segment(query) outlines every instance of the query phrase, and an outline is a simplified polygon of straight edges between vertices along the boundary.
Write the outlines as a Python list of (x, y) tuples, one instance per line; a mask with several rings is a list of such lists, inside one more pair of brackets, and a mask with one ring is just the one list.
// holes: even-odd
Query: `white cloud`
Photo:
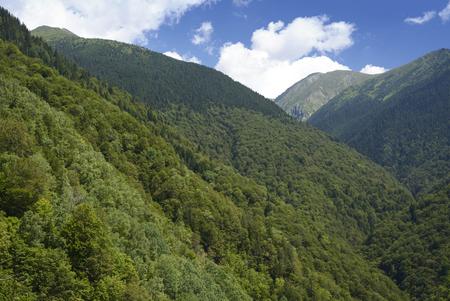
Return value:
[(201, 64), (201, 60), (194, 56), (189, 57), (189, 56), (180, 55), (180, 54), (175, 51), (166, 51), (168, 52), (164, 52), (163, 54), (170, 57), (181, 61), (190, 62), (194, 63)]
[(423, 16), (415, 17), (410, 17), (405, 19), (404, 22), (410, 24), (417, 25), (421, 25), (426, 23), (433, 19), (436, 15), (436, 12), (434, 11), (428, 11), (424, 13)]
[(441, 21), (446, 22), (450, 20), (450, 0), (449, 2), (445, 8), (439, 12), (439, 17), (443, 20)]
[(353, 24), (342, 22), (329, 23), (329, 19), (325, 16), (298, 18), (286, 26), (282, 21), (270, 23), (266, 28), (259, 29), (254, 32), (252, 38), (252, 45), (249, 49), (242, 43), (230, 43), (223, 45), (216, 68), (238, 81), (269, 98), (274, 98), (298, 81), (315, 72), (327, 72), (337, 70), (350, 70), (347, 66), (341, 64), (324, 55), (327, 51), (334, 53), (351, 46), (353, 42), (351, 35), (355, 29)]
[(199, 45), (207, 43), (210, 41), (212, 33), (213, 33), (214, 29), (211, 22), (203, 22), (199, 28), (194, 32), (196, 32), (192, 39), (192, 43), (196, 45)]
[(313, 73), (320, 72), (327, 72), (337, 70), (349, 70), (349, 68), (336, 62), (325, 56), (305, 57), (293, 61), (272, 59), (266, 52), (260, 50), (248, 49), (241, 43), (235, 44), (226, 44), (221, 50), (220, 58), (216, 68), (238, 81), (258, 92), (268, 98), (274, 99), (288, 88), (298, 81)]
[(80, 36), (90, 38), (95, 37), (116, 40), (126, 42), (133, 42), (146, 40), (143, 32), (157, 30), (165, 22), (176, 22), (185, 12), (194, 7), (211, 2), (211, 0), (118, 0), (114, 1), (106, 0), (85, 1), (75, 0), (2, 0), (1, 4), (18, 17), (31, 29), (41, 25), (46, 25), (66, 28)]
[(355, 29), (355, 25), (344, 22), (337, 22), (329, 23), (328, 17), (324, 16), (298, 18), (286, 26), (282, 21), (272, 22), (265, 28), (258, 29), (253, 33), (252, 40), (252, 49), (266, 51), (272, 58), (281, 59), (296, 59), (308, 54), (313, 51), (323, 52), (337, 52), (351, 46), (353, 43), (351, 36)]
[(238, 7), (244, 7), (249, 5), (253, 0), (233, 0), (233, 4)]
[(360, 70), (361, 73), (372, 74), (380, 74), (388, 71), (389, 70), (383, 67), (377, 66), (376, 66), (369, 64), (365, 66)]

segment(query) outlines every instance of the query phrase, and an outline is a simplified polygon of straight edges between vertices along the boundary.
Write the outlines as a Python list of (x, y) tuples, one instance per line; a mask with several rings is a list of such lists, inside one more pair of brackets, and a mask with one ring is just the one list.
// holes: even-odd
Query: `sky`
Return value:
[(450, 0), (444, 0), (222, 0), (4, 0), (0, 0), (0, 5), (8, 9), (25, 23), (29, 29), (44, 25), (66, 28), (82, 37), (111, 39), (136, 44), (181, 60), (205, 65), (218, 70), (267, 97), (273, 99), (295, 83), (312, 73), (339, 70), (351, 70), (374, 74), (382, 73), (411, 61), (431, 51), (443, 48), (450, 48)]

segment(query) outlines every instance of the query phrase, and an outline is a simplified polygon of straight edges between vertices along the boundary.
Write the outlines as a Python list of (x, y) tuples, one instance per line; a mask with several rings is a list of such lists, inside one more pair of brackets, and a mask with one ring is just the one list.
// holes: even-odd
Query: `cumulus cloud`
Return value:
[(282, 21), (272, 22), (265, 28), (258, 29), (253, 33), (252, 40), (252, 49), (266, 51), (272, 58), (281, 59), (295, 59), (308, 54), (313, 51), (323, 52), (337, 52), (351, 46), (353, 43), (351, 36), (355, 29), (355, 25), (344, 22), (337, 22), (329, 23), (328, 17), (324, 16), (312, 17), (298, 18), (286, 26)]
[(66, 28), (80, 36), (90, 38), (96, 37), (127, 42), (145, 41), (145, 32), (156, 30), (165, 22), (176, 22), (185, 12), (194, 7), (211, 2), (211, 0), (178, 0), (174, 1), (160, 0), (118, 0), (114, 1), (104, 0), (87, 1), (71, 0), (3, 0), (1, 4), (18, 17), (31, 29), (41, 25), (46, 25)]
[(376, 66), (369, 64), (368, 64), (360, 70), (361, 73), (372, 74), (380, 74), (388, 71), (389, 70), (383, 67), (377, 66)]
[(313, 73), (320, 72), (327, 72), (337, 70), (349, 70), (349, 68), (336, 62), (325, 56), (305, 57), (293, 61), (272, 59), (266, 52), (258, 50), (248, 49), (241, 43), (225, 45), (221, 50), (220, 58), (216, 68), (226, 74), (270, 99), (274, 99), (288, 88), (298, 81)]
[(296, 82), (315, 72), (327, 72), (337, 70), (349, 70), (349, 68), (325, 56), (326, 53), (335, 53), (351, 46), (353, 41), (351, 36), (355, 29), (353, 24), (342, 22), (330, 23), (326, 16), (298, 18), (291, 23), (287, 25), (280, 21), (270, 23), (267, 27), (256, 30), (252, 37), (252, 44), (250, 48), (241, 43), (227, 43), (221, 48), (220, 55), (216, 68), (238, 81), (269, 98), (275, 98)]
[(201, 60), (194, 56), (189, 56), (181, 55), (175, 51), (166, 51), (168, 52), (164, 52), (163, 54), (170, 57), (181, 61), (190, 62), (194, 63), (201, 64)]
[(209, 42), (211, 38), (211, 36), (214, 30), (213, 26), (211, 22), (203, 22), (200, 26), (200, 27), (196, 29), (195, 33), (192, 39), (192, 43), (196, 45), (199, 45), (204, 44)]
[(233, 4), (238, 7), (244, 7), (249, 5), (253, 0), (233, 0)]
[(439, 12), (439, 17), (443, 20), (441, 21), (446, 22), (450, 20), (450, 0), (449, 2), (445, 8)]
[(404, 22), (410, 24), (417, 25), (421, 25), (426, 23), (430, 21), (436, 16), (436, 12), (434, 11), (426, 11), (422, 16), (416, 17), (410, 17), (405, 19)]

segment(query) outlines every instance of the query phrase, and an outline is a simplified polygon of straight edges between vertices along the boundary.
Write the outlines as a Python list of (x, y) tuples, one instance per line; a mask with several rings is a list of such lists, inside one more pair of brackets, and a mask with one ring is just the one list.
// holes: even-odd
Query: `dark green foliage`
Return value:
[(450, 111), (450, 51), (443, 49), (427, 55), (407, 65), (367, 81), (359, 87), (350, 88), (335, 98), (311, 117), (310, 122), (346, 142), (393, 172), (418, 197), (418, 204), (404, 210), (401, 220), (384, 224), (374, 235), (369, 237), (367, 250), (385, 272), (389, 275), (404, 289), (420, 300), (445, 300), (449, 298), (448, 258), (449, 254), (449, 210), (450, 204), (448, 188), (450, 169), (449, 121)]
[[(142, 150), (143, 142), (128, 144), (126, 156), (119, 160), (114, 159), (113, 145), (104, 144), (102, 151), (117, 166), (121, 166), (126, 158), (140, 158), (135, 170), (119, 167), (129, 175), (138, 174), (138, 179), (173, 221), (186, 223), (194, 232), (193, 241), (194, 249), (204, 251), (215, 261), (225, 266), (240, 278), (243, 288), (255, 299), (360, 299), (365, 300), (388, 299), (402, 299), (393, 286), (356, 251), (370, 235), (384, 223), (399, 221), (402, 212), (415, 203), (409, 193), (384, 171), (344, 146), (330, 141), (328, 137), (306, 125), (300, 125), (281, 114), (268, 114), (265, 105), (273, 112), (279, 112), (278, 108), (271, 102), (245, 102), (240, 97), (227, 95), (227, 99), (205, 97), (207, 88), (197, 89), (195, 78), (203, 78), (205, 83), (210, 83), (207, 70), (199, 66), (177, 62), (141, 48), (108, 41), (83, 39), (71, 37), (52, 42), (60, 51), (77, 60), (91, 72), (124, 88), (157, 107), (164, 120), (177, 129), (158, 123), (157, 127), (165, 139), (170, 142), (185, 164), (223, 196), (211, 195), (207, 197), (190, 189), (196, 181), (167, 173), (158, 173), (157, 178), (150, 176), (155, 173), (145, 163), (145, 156), (151, 160), (158, 157), (152, 152), (142, 157), (142, 153), (131, 155), (133, 150)], [(165, 76), (155, 79), (139, 66), (151, 66)], [(168, 88), (172, 93), (158, 93), (147, 86)], [(185, 76), (203, 69), (204, 76)], [(89, 116), (81, 125), (94, 121), (96, 116)], [(215, 89), (214, 93), (226, 95), (227, 90)], [(180, 91), (177, 86), (180, 81), (188, 84)], [(226, 162), (228, 168), (217, 162)], [(137, 111), (129, 110), (135, 117)], [(158, 81), (169, 80), (163, 85)], [(103, 58), (99, 53), (108, 53)]]
[[(292, 201), (276, 189), (282, 183), (266, 188), (263, 181), (243, 177), (233, 169), (202, 155), (176, 131), (157, 120), (150, 123), (142, 121), (154, 118), (154, 114), (133, 102), (126, 93), (112, 89), (107, 101), (95, 92), (58, 75), (55, 70), (44, 66), (37, 60), (25, 57), (10, 44), (2, 43), (0, 49), (0, 116), (21, 121), (31, 147), (28, 153), (19, 148), (6, 148), (4, 155), (21, 159), (38, 158), (51, 168), (44, 169), (48, 190), (39, 194), (38, 199), (26, 207), (21, 218), (1, 216), (2, 223), (11, 224), (0, 241), (0, 251), (5, 254), (1, 270), (12, 276), (10, 286), (24, 287), (17, 293), (38, 300), (58, 299), (139, 300), (195, 299), (200, 300), (260, 300), (295, 299), (341, 300), (352, 299), (377, 300), (402, 300), (407, 299), (391, 281), (366, 261), (348, 241), (360, 241), (365, 235), (365, 218), (361, 218), (361, 226), (356, 226), (358, 218), (339, 217), (331, 199), (313, 188), (316, 179), (309, 184), (311, 189)], [(332, 143), (320, 133), (308, 129), (307, 133), (341, 155), (347, 154), (350, 163), (374, 168), (375, 178), (388, 188), (378, 191), (384, 198), (409, 201), (409, 196), (386, 174), (347, 149)], [(47, 272), (49, 279), (62, 278), (44, 285), (37, 272), (39, 268)], [(40, 266), (28, 257), (33, 255), (49, 257)], [(348, 235), (344, 233), (344, 224), (352, 228)], [(312, 160), (309, 155), (303, 159), (295, 157), (299, 162)], [(335, 185), (342, 186), (350, 177)], [(325, 174), (316, 177), (330, 177)], [(58, 264), (50, 264), (57, 259)]]
[(380, 267), (398, 283), (400, 287), (409, 291), (418, 300), (448, 300), (450, 296), (450, 276), (449, 272), (450, 264), (450, 225), (449, 221), (450, 213), (450, 185), (435, 192), (420, 197), (419, 203), (405, 212), (401, 223), (396, 224), (388, 223), (379, 229), (368, 239), (367, 244), (368, 253), (379, 263)]
[[(42, 37), (59, 51), (100, 78), (120, 87), (125, 87), (132, 95), (157, 108), (162, 108), (173, 102), (181, 102), (193, 109), (202, 111), (211, 103), (219, 103), (229, 106), (243, 107), (247, 109), (258, 111), (270, 116), (284, 116), (283, 112), (268, 100), (219, 72), (194, 63), (184, 63), (161, 54), (139, 47), (117, 42), (94, 39), (85, 39), (65, 35), (62, 29), (58, 29), (47, 27), (39, 27), (33, 31), (33, 35)], [(111, 68), (116, 71), (111, 73)], [(95, 62), (91, 61), (95, 56)]]
[(416, 194), (429, 191), (446, 183), (450, 170), (449, 124), (450, 106), (450, 50), (439, 50), (423, 57), (407, 65), (367, 81), (359, 87), (350, 88), (327, 104), (310, 118), (310, 122), (352, 146), (378, 163), (387, 167)]

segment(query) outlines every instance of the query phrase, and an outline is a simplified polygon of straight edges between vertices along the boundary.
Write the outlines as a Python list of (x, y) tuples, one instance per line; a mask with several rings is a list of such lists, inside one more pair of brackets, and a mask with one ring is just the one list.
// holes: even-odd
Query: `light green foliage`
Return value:
[[(9, 264), (0, 267), (24, 288), (23, 294), (30, 292), (37, 298), (59, 298), (65, 286), (76, 298), (106, 300), (403, 300), (409, 299), (394, 283), (368, 261), (360, 250), (365, 240), (383, 229), (383, 224), (398, 222), (402, 215), (414, 202), (409, 193), (383, 170), (348, 148), (334, 142), (318, 131), (292, 121), (272, 103), (220, 74), (200, 66), (178, 62), (143, 49), (119, 43), (63, 37), (61, 49), (74, 58), (78, 52), (78, 61), (92, 72), (123, 87), (140, 99), (158, 108), (158, 113), (135, 101), (126, 93), (87, 76), (80, 69), (52, 64), (58, 54), (44, 52), (51, 58), (50, 62), (39, 55), (44, 62), (24, 56), (13, 44), (0, 44), (0, 115), (22, 124), (23, 138), (6, 144), (2, 150), (7, 158), (39, 158), (49, 182), (46, 189), (30, 202), (19, 217), (6, 217), (14, 226), (7, 237), (25, 250), (23, 260), (38, 251), (52, 259), (60, 256), (59, 264), (50, 272), (68, 280), (45, 287), (36, 276), (36, 265), (22, 273), (23, 264), (15, 264), (16, 254), (7, 248)], [(16, 37), (29, 37), (29, 33), (12, 27)], [(19, 39), (7, 38), (26, 52)], [(24, 145), (31, 145), (29, 152), (23, 152)], [(46, 45), (37, 39), (33, 45)]]
[[(153, 143), (143, 141), (143, 134), (121, 136), (131, 130), (118, 124), (113, 126), (118, 132), (101, 134), (83, 127), (97, 123), (98, 116), (87, 116), (78, 126), (93, 144), (102, 141), (102, 153), (116, 168), (137, 179), (173, 222), (186, 224), (193, 232), (191, 243), (194, 251), (185, 255), (204, 254), (226, 268), (229, 273), (240, 279), (241, 286), (254, 299), (321, 299), (345, 300), (352, 299), (373, 300), (382, 299), (395, 300), (407, 298), (393, 284), (357, 251), (367, 237), (384, 222), (397, 219), (401, 211), (414, 202), (410, 194), (387, 173), (347, 147), (333, 142), (325, 135), (309, 127), (292, 121), (273, 104), (248, 91), (242, 93), (242, 87), (219, 74), (199, 66), (184, 64), (133, 46), (99, 40), (76, 39), (54, 40), (55, 46), (95, 74), (126, 89), (140, 99), (159, 109), (159, 119), (148, 113), (143, 114), (122, 102), (113, 101), (142, 121), (150, 120), (164, 140), (169, 142), (182, 161), (174, 160), (171, 153), (145, 147)], [(149, 73), (158, 72), (158, 79), (142, 83), (142, 79), (154, 78)], [(219, 77), (226, 87), (214, 86)], [(72, 110), (79, 116), (86, 106)], [(115, 151), (120, 145), (125, 150), (119, 154)], [(163, 281), (156, 287), (164, 287)]]
[[(159, 278), (152, 278), (151, 266), (157, 263), (161, 255), (178, 257), (195, 266), (200, 264), (191, 243), (192, 232), (181, 223), (174, 224), (166, 218), (159, 205), (152, 200), (152, 183), (139, 182), (141, 172), (169, 191), (176, 191), (168, 175), (175, 173), (191, 179), (191, 185), (208, 185), (184, 168), (174, 152), (163, 139), (154, 134), (151, 126), (147, 127), (94, 93), (56, 75), (54, 70), (45, 73), (46, 78), (36, 74), (36, 70), (48, 70), (35, 60), (24, 57), (10, 45), (2, 43), (0, 90), (0, 114), (7, 120), (20, 120), (22, 137), (12, 142), (5, 139), (1, 141), (5, 146), (0, 159), (2, 208), (8, 215), (19, 216), (20, 220), (2, 215), (0, 249), (2, 255), (1, 270), (7, 279), (2, 283), (9, 299), (13, 290), (18, 300), (90, 300), (94, 298), (101, 300), (148, 300), (152, 294), (163, 300), (169, 296), (169, 288), (158, 286), (159, 291), (152, 291)], [(226, 279), (213, 276), (208, 269), (199, 269), (198, 278), (211, 283), (205, 286), (206, 292), (211, 285), (220, 296), (247, 296), (233, 275), (223, 274)], [(187, 279), (181, 278), (180, 295), (189, 294), (190, 286), (182, 283)], [(216, 198), (221, 201), (226, 198), (206, 188), (205, 193), (217, 194)], [(91, 125), (82, 121), (93, 116)], [(107, 162), (106, 157), (118, 167)]]
[(20, 216), (27, 210), (41, 197), (45, 197), (53, 183), (53, 178), (47, 176), (50, 167), (43, 156), (37, 155), (25, 158), (18, 157), (14, 155), (7, 155), (0, 158), (1, 171), (0, 174), (0, 208), (10, 215)]

